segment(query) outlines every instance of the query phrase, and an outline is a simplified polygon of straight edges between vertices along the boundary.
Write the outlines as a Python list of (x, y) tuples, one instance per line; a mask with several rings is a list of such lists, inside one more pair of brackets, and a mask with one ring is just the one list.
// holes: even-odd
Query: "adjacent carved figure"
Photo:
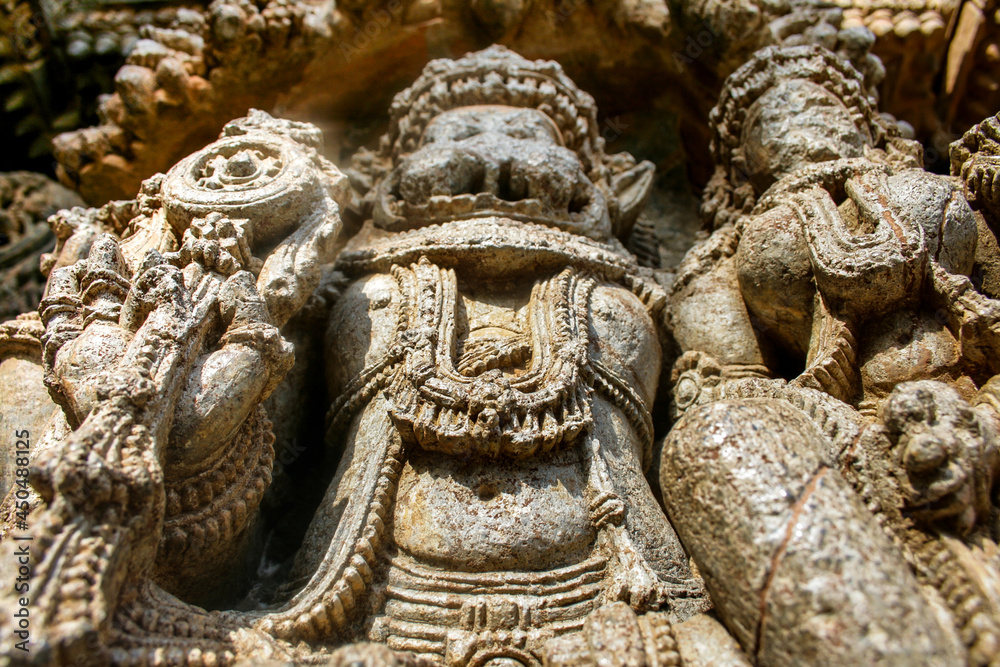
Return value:
[[(63, 213), (41, 318), (44, 382), (61, 409), (33, 454), (32, 583), (39, 645), (31, 660), (56, 664), (83, 658), (123, 664), (217, 664), (266, 659), (355, 664), (509, 665), (986, 664), (1000, 651), (991, 487), (998, 466), (992, 373), (995, 305), (969, 282), (981, 228), (956, 184), (916, 169), (918, 157), (879, 120), (852, 67), (819, 47), (764, 50), (730, 79), (715, 115), (717, 174), (707, 208), (719, 229), (690, 255), (668, 296), (623, 246), (650, 192), (653, 165), (604, 151), (594, 102), (556, 66), (496, 47), (458, 59), (434, 61), (395, 101), (378, 151), (358, 153), (349, 179), (319, 154), (318, 129), (255, 112), (226, 126), (221, 139), (145, 183), (136, 201)], [(296, 389), (280, 383), (294, 363), (287, 323), (308, 308), (324, 273), (331, 303), (322, 336), (329, 407), (325, 444), (343, 453), (282, 584), (234, 609), (206, 612), (217, 590), (258, 565), (259, 507), (272, 480), (274, 435), (267, 397)], [(669, 336), (681, 349), (667, 397), (677, 421), (658, 453), (652, 413)], [(657, 461), (665, 512), (645, 477)], [(342, 239), (342, 217), (361, 231)], [(26, 322), (18, 335), (39, 336)]]
[[(763, 49), (729, 79), (713, 115), (716, 173), (703, 209), (716, 231), (687, 255), (672, 291), (668, 315), (682, 354), (674, 367), (673, 406), (680, 419), (664, 448), (664, 494), (676, 527), (697, 561), (701, 552), (731, 574), (725, 549), (747, 550), (748, 544), (694, 523), (716, 515), (691, 509), (683, 494), (711, 484), (703, 479), (670, 488), (667, 475), (740, 477), (748, 523), (777, 506), (788, 533), (767, 538), (778, 547), (763, 579), (747, 578), (748, 592), (761, 597), (759, 616), (745, 600), (724, 601), (733, 591), (718, 592), (705, 566), (701, 570), (722, 616), (749, 614), (757, 625), (756, 652), (768, 661), (768, 606), (810, 605), (813, 622), (851, 600), (782, 589), (784, 575), (796, 568), (799, 548), (814, 562), (829, 548), (840, 550), (808, 514), (823, 510), (825, 485), (841, 470), (916, 568), (920, 581), (948, 604), (972, 664), (986, 664), (997, 656), (996, 562), (994, 489), (998, 468), (996, 380), (999, 305), (972, 285), (978, 240), (993, 236), (971, 209), (958, 184), (920, 169), (919, 146), (901, 139), (873, 107), (856, 72), (820, 47)], [(791, 473), (786, 499), (775, 506), (766, 471), (774, 464)], [(790, 466), (789, 457), (802, 455), (801, 441), (817, 439), (817, 458)], [(811, 418), (811, 425), (787, 413), (789, 402)], [(849, 554), (838, 553), (826, 567), (839, 571)], [(936, 637), (939, 655), (950, 655), (941, 636)], [(869, 660), (885, 649), (872, 645)], [(974, 171), (987, 188), (992, 179)], [(808, 580), (795, 571), (797, 586)], [(819, 624), (813, 639), (823, 641)]]

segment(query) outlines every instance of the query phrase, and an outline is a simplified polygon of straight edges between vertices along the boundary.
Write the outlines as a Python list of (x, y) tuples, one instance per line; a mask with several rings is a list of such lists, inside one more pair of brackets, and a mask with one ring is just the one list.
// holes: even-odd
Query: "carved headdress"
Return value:
[(354, 162), (355, 175), (362, 177), (362, 190), (372, 188), (408, 155), (418, 149), (422, 135), (433, 118), (449, 110), (482, 105), (498, 105), (538, 110), (548, 117), (558, 131), (564, 146), (577, 154), (589, 179), (606, 194), (614, 235), (625, 237), (644, 203), (652, 178), (653, 166), (648, 163), (639, 163), (628, 153), (606, 154), (604, 140), (600, 135), (596, 104), (591, 96), (577, 87), (556, 61), (529, 60), (502, 46), (493, 46), (455, 60), (441, 59), (430, 61), (413, 85), (396, 95), (391, 105), (388, 131), (381, 138), (377, 152), (359, 151)]
[(988, 219), (992, 219), (991, 202), (1000, 202), (1000, 180), (996, 180), (989, 174), (996, 173), (996, 165), (1000, 164), (1000, 113), (982, 121), (966, 132), (963, 137), (952, 143), (950, 148), (951, 174), (961, 178), (964, 184), (966, 198), (978, 210), (987, 209)]
[(717, 169), (708, 185), (702, 213), (708, 223), (718, 227), (740, 213), (748, 213), (755, 203), (752, 189), (747, 182), (742, 145), (744, 126), (751, 106), (767, 92), (783, 81), (806, 80), (825, 88), (845, 105), (854, 123), (868, 145), (878, 148), (884, 147), (888, 139), (898, 134), (896, 127), (878, 114), (875, 102), (866, 92), (864, 78), (847, 60), (818, 45), (788, 47), (769, 47), (759, 51), (727, 79), (710, 119), (712, 131), (711, 152)]
[(599, 136), (596, 104), (591, 96), (577, 87), (565, 74), (561, 66), (553, 61), (529, 60), (502, 46), (493, 46), (482, 51), (469, 54), (457, 60), (439, 59), (430, 62), (413, 85), (396, 95), (391, 105), (389, 128), (380, 143), (379, 156), (397, 162), (402, 157), (416, 149), (424, 130), (432, 118), (447, 110), (476, 105), (500, 105), (536, 109), (547, 115), (555, 123), (565, 145), (580, 156), (592, 180), (600, 181), (607, 157), (604, 152), (604, 140)]

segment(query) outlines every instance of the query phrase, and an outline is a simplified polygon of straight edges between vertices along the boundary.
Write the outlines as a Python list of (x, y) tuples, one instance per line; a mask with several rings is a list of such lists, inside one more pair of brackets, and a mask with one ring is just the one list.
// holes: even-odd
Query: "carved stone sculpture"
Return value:
[[(697, 562), (701, 556), (728, 577), (734, 568), (725, 551), (762, 547), (760, 533), (749, 533), (743, 543), (712, 529), (719, 511), (693, 508), (688, 499), (702, 487), (715, 488), (705, 477), (740, 478), (741, 507), (721, 491), (721, 500), (761, 531), (760, 517), (774, 511), (789, 532), (769, 535), (766, 575), (746, 578), (747, 593), (760, 596), (760, 608), (737, 596), (700, 563), (716, 607), (747, 646), (735, 623), (757, 628), (755, 653), (769, 663), (768, 615), (804, 610), (818, 642), (825, 639), (825, 615), (854, 604), (849, 595), (831, 600), (805, 586), (796, 551), (803, 548), (813, 562), (832, 549), (827, 566), (842, 577), (852, 556), (828, 536), (834, 525), (823, 525), (824, 507), (860, 505), (843, 497), (849, 480), (893, 540), (868, 544), (861, 557), (871, 564), (896, 551), (913, 565), (929, 604), (948, 607), (957, 636), (932, 635), (940, 659), (988, 664), (998, 651), (993, 497), (998, 464), (995, 386), (998, 305), (968, 279), (976, 271), (977, 243), (993, 237), (952, 180), (922, 171), (919, 146), (900, 138), (876, 115), (857, 73), (820, 47), (764, 49), (729, 79), (713, 116), (716, 171), (703, 211), (716, 231), (687, 255), (674, 286), (668, 315), (682, 354), (673, 368), (673, 407), (679, 419), (665, 446), (662, 484), (670, 517)], [(987, 210), (994, 168), (984, 156), (968, 171), (969, 184), (983, 184)], [(774, 497), (773, 481), (791, 475), (783, 497)], [(686, 481), (679, 488), (668, 483), (670, 472)], [(865, 660), (886, 656), (881, 643)], [(791, 464), (804, 450), (817, 458)], [(792, 570), (795, 589), (781, 582)], [(871, 631), (861, 609), (861, 632)], [(880, 561), (883, 576), (893, 568)]]
[[(197, 601), (246, 564), (258, 504), (270, 480), (273, 437), (261, 403), (288, 368), (290, 347), (277, 332), (315, 288), (321, 263), (333, 259), (347, 179), (316, 153), (316, 129), (256, 114), (230, 124), (219, 141), (145, 184), (121, 239), (99, 235), (81, 262), (74, 234), (63, 241), (42, 308), (45, 381), (64, 413), (63, 437), (38, 454), (37, 574), (47, 659), (60, 662), (91, 650), (117, 661), (145, 661), (167, 649), (170, 659), (205, 662), (269, 655), (299, 656), (364, 639), (444, 664), (587, 663), (625, 637), (656, 665), (679, 660), (674, 625), (708, 608), (705, 592), (642, 475), (653, 459), (653, 404), (661, 354), (656, 325), (664, 294), (615, 238), (627, 236), (649, 192), (652, 165), (604, 152), (593, 102), (552, 63), (528, 61), (499, 48), (454, 61), (437, 61), (393, 104), (391, 129), (376, 153), (359, 155), (354, 179), (367, 194), (356, 207), (367, 222), (336, 263), (350, 281), (330, 313), (326, 349), (331, 396), (328, 441), (345, 447), (342, 460), (284, 585), (264, 610), (208, 613), (172, 597)], [(108, 209), (75, 213), (78, 233), (89, 234), (116, 213)], [(95, 573), (76, 564), (94, 560), (104, 565)], [(708, 638), (722, 629), (702, 621)]]
[[(995, 65), (998, 54), (996, 0), (969, 3), (958, 0), (839, 0), (830, 3), (811, 0), (618, 0), (596, 3), (579, 0), (442, 2), (438, 0), (352, 0), (174, 1), (161, 5), (142, 0), (120, 0), (112, 5), (6, 0), (0, 6), (0, 91), (5, 137), (13, 146), (30, 148), (34, 161), (15, 168), (48, 169), (50, 153), (59, 163), (60, 177), (94, 205), (132, 196), (142, 180), (211, 141), (225, 122), (252, 107), (331, 122), (330, 144), (338, 143), (342, 124), (362, 133), (395, 91), (405, 86), (432, 57), (501, 43), (523, 54), (559, 60), (602, 103), (605, 113), (668, 108), (681, 117), (694, 173), (700, 174), (707, 141), (704, 122), (724, 79), (758, 49), (771, 44), (815, 43), (843, 52), (864, 71), (869, 64), (882, 96), (883, 109), (909, 122), (922, 140), (945, 137), (937, 152), (944, 154), (951, 124), (961, 130), (989, 113), (996, 104)], [(862, 44), (876, 36), (872, 59)]]
[[(33, 350), (58, 411), (32, 451), (31, 498), (4, 501), (7, 535), (29, 526), (35, 647), (28, 657), (4, 646), (9, 661), (208, 665), (267, 660), (341, 664), (521, 665), (988, 664), (1000, 654), (992, 494), (999, 459), (993, 375), (996, 306), (972, 284), (978, 239), (989, 232), (955, 182), (919, 170), (919, 152), (876, 113), (861, 74), (821, 46), (764, 49), (729, 79), (714, 116), (716, 172), (704, 210), (717, 229), (690, 253), (668, 294), (624, 247), (650, 194), (653, 165), (605, 150), (594, 101), (551, 62), (527, 60), (501, 47), (431, 64), (391, 105), (389, 128), (375, 151), (359, 150), (347, 175), (322, 156), (318, 128), (255, 111), (228, 124), (218, 140), (144, 183), (136, 200), (55, 215), (57, 243), (39, 322), (28, 317), (0, 332)], [(261, 537), (276, 521), (262, 512), (275, 471), (275, 437), (303, 395), (308, 339), (321, 339), (329, 406), (324, 440), (338, 460), (294, 556), (276, 565), (261, 557)], [(993, 211), (991, 147), (969, 135), (963, 186)], [(677, 423), (658, 441), (654, 415), (667, 411)], [(239, 602), (224, 596), (246, 578), (256, 583)], [(670, 387), (659, 388), (663, 362), (673, 362)], [(0, 619), (6, 643), (19, 629)]]
[(52, 233), (46, 222), (47, 217), (62, 209), (82, 205), (82, 201), (75, 193), (39, 174), (28, 172), (12, 172), (0, 175), (0, 320), (7, 320), (36, 309), (42, 294), (45, 279), (40, 269), (40, 257), (54, 246)]

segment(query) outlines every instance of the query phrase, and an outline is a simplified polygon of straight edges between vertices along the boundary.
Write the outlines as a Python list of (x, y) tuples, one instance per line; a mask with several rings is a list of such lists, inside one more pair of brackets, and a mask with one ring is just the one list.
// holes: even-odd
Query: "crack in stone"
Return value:
[(805, 504), (811, 496), (822, 479), (831, 469), (827, 466), (822, 466), (814, 475), (793, 507), (792, 515), (787, 524), (784, 539), (772, 557), (766, 581), (759, 595), (759, 619), (755, 634), (754, 652), (754, 663), (758, 665), (762, 651), (763, 630), (766, 620), (766, 605), (768, 596), (775, 574), (792, 538), (794, 529), (797, 524), (803, 508)]

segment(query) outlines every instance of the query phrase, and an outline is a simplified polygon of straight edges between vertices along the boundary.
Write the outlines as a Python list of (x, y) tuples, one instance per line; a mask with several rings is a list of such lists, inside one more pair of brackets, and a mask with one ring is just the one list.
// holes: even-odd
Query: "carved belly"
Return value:
[(586, 506), (584, 473), (574, 451), (530, 461), (510, 462), (491, 460), (459, 461), (437, 453), (415, 452), (401, 474), (394, 518), (394, 537), (398, 547), (424, 562), (446, 565), (451, 569), (467, 571), (541, 570), (581, 561), (590, 552), (595, 536)]
[[(861, 374), (865, 395), (865, 401), (861, 409), (874, 409), (875, 403), (889, 395), (897, 384), (908, 381), (934, 379), (948, 382), (952, 378), (960, 378), (961, 362), (958, 343), (947, 327), (934, 318), (915, 313), (901, 311), (874, 322), (868, 327), (874, 334), (863, 344), (861, 352), (862, 367)], [(976, 390), (970, 381), (958, 383), (955, 388), (970, 396)]]

